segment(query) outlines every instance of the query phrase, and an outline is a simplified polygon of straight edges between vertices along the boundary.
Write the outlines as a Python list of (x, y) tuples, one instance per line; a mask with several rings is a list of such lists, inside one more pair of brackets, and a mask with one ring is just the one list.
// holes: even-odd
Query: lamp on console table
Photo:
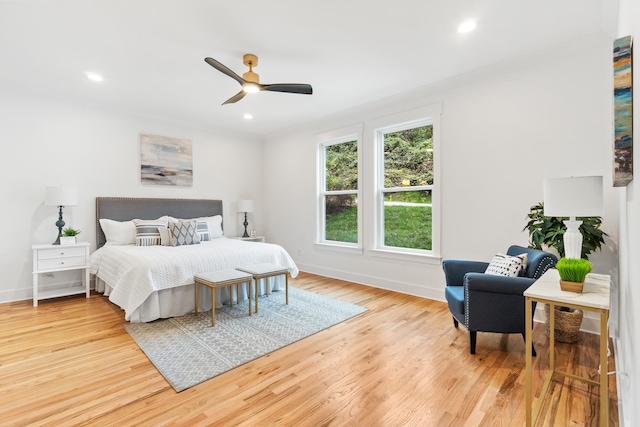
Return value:
[(56, 241), (52, 242), (55, 246), (60, 244), (60, 237), (62, 234), (62, 230), (65, 224), (63, 217), (63, 207), (68, 206), (76, 206), (77, 202), (77, 194), (75, 188), (59, 186), (54, 187), (46, 187), (45, 192), (45, 205), (50, 206), (57, 206), (59, 209), (59, 215), (58, 220), (55, 224), (58, 229), (58, 233)]
[(244, 233), (242, 237), (249, 237), (247, 230), (248, 223), (247, 218), (247, 213), (253, 212), (254, 206), (254, 202), (251, 200), (244, 199), (237, 202), (237, 212), (244, 212), (244, 223), (243, 221), (244, 229)]
[(545, 179), (543, 184), (544, 202), (544, 215), (551, 217), (569, 217), (569, 220), (563, 221), (567, 228), (563, 236), (565, 258), (581, 259), (583, 237), (579, 229), (583, 221), (578, 221), (575, 217), (584, 217), (601, 216), (603, 209), (603, 176), (586, 176), (584, 177), (575, 177), (551, 179)]

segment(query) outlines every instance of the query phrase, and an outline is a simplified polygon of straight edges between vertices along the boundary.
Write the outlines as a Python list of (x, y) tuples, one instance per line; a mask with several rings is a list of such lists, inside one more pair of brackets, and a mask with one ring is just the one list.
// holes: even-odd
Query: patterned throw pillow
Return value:
[(171, 245), (175, 246), (197, 244), (201, 243), (200, 242), (197, 231), (197, 221), (193, 220), (184, 220), (186, 221), (172, 222), (169, 223), (169, 231), (171, 239)]
[(149, 220), (133, 219), (136, 229), (136, 246), (144, 246), (161, 245), (161, 237), (159, 229), (167, 227), (167, 217), (162, 217), (155, 220)]
[(527, 254), (525, 253), (517, 256), (513, 256), (498, 254), (494, 257), (485, 271), (485, 274), (501, 275), (506, 276), (524, 276), (527, 263)]

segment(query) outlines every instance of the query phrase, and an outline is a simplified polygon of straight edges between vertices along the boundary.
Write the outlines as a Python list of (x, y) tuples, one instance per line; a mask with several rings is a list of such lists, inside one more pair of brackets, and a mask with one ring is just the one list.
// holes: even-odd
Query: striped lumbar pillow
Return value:
[(196, 231), (198, 235), (200, 241), (209, 241), (210, 239), (208, 225), (206, 221), (198, 220), (196, 220)]
[(133, 220), (136, 227), (136, 246), (144, 246), (161, 245), (161, 237), (159, 228), (167, 228), (168, 222), (167, 217), (162, 217), (155, 220), (145, 220), (135, 219)]

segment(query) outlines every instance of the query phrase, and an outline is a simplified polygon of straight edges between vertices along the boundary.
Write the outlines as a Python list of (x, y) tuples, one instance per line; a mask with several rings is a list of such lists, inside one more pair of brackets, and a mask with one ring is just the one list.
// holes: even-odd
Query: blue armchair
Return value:
[[(461, 322), (469, 331), (470, 354), (475, 354), (477, 332), (512, 333), (519, 333), (525, 336), (525, 299), (522, 293), (546, 271), (555, 266), (557, 259), (553, 254), (544, 251), (518, 246), (511, 246), (505, 254), (515, 256), (526, 253), (528, 258), (526, 271), (519, 277), (483, 274), (490, 263), (486, 262), (455, 260), (443, 260), (443, 266), (446, 282), (445, 294), (455, 327)], [(532, 353), (535, 357), (535, 348)]]

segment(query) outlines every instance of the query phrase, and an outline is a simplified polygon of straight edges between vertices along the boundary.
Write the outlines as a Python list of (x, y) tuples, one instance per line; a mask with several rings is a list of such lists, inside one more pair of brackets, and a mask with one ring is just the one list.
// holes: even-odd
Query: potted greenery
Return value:
[[(550, 217), (544, 216), (544, 206), (541, 202), (536, 205), (531, 206), (527, 224), (523, 229), (528, 231), (530, 238), (529, 247), (544, 250), (555, 249), (561, 259), (556, 266), (563, 282), (561, 271), (565, 254), (563, 237), (566, 227), (563, 222), (567, 217)], [(571, 343), (576, 342), (583, 316), (583, 311), (562, 306), (555, 306), (555, 322), (554, 333), (556, 341)], [(600, 229), (602, 221), (600, 217), (580, 217), (575, 219), (582, 221), (579, 229), (583, 237), (583, 242), (581, 256), (582, 260), (588, 262), (588, 270), (585, 275), (591, 270), (591, 265), (588, 260), (588, 256), (594, 251), (599, 250), (604, 241), (604, 236), (609, 236)], [(550, 314), (549, 306), (545, 304), (545, 315), (546, 333), (549, 337), (549, 322)], [(578, 271), (586, 270), (586, 264), (582, 264)], [(566, 265), (565, 272), (573, 268)], [(577, 282), (584, 282), (584, 277)], [(581, 293), (582, 283), (579, 288)]]
[(581, 293), (583, 288), (585, 277), (592, 269), (592, 265), (588, 260), (584, 259), (561, 258), (556, 265), (560, 278), (560, 286), (562, 290)]
[(64, 228), (60, 237), (60, 244), (63, 245), (75, 244), (76, 242), (76, 236), (82, 231), (71, 228)]

